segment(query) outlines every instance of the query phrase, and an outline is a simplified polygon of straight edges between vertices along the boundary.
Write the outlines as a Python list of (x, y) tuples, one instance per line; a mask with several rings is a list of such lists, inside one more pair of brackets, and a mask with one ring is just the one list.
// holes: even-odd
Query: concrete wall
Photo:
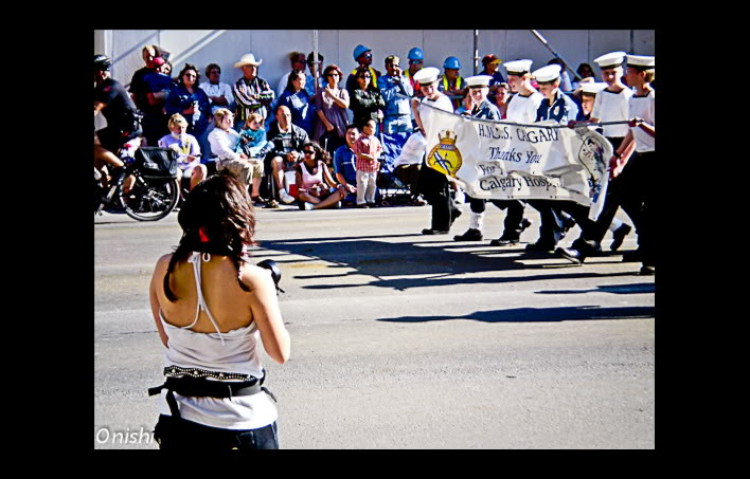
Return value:
[[(295, 49), (307, 53), (312, 52), (313, 30), (99, 30), (94, 32), (94, 53), (106, 53), (113, 58), (113, 76), (127, 86), (134, 71), (142, 67), (141, 48), (147, 44), (157, 44), (171, 52), (175, 77), (186, 62), (194, 64), (201, 70), (201, 81), (206, 81), (204, 70), (208, 63), (214, 62), (222, 66), (222, 81), (232, 83), (241, 77), (241, 70), (232, 67), (244, 53), (252, 53), (263, 61), (259, 73), (276, 89), (281, 76), (290, 70), (287, 54)], [(407, 67), (406, 56), (411, 47), (421, 47), (425, 53), (425, 66), (435, 66), (441, 69), (446, 56), (457, 56), (462, 64), (461, 74), (465, 77), (473, 73), (474, 30), (319, 30), (319, 51), (325, 56), (324, 65), (335, 63), (347, 74), (357, 65), (351, 55), (355, 46), (361, 43), (373, 49), (373, 66), (385, 73), (384, 60), (387, 55), (396, 54), (402, 58), (402, 66)], [(581, 61), (591, 63), (594, 58), (610, 51), (621, 50), (635, 54), (651, 55), (655, 53), (655, 32), (651, 30), (541, 30), (540, 32), (557, 52), (575, 69)], [(492, 52), (504, 61), (525, 58), (534, 60), (533, 68), (541, 67), (553, 56), (529, 30), (480, 30), (478, 42), (479, 57)]]

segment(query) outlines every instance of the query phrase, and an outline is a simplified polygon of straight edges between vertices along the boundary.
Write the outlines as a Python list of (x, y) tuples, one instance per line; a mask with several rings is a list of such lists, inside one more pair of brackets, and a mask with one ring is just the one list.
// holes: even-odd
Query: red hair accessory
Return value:
[(209, 242), (209, 238), (206, 232), (206, 231), (205, 227), (200, 227), (199, 230), (199, 236), (201, 243), (205, 243)]

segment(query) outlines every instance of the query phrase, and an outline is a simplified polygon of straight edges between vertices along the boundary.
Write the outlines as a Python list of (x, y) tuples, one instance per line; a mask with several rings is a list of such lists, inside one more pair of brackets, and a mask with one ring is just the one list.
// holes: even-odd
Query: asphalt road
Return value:
[[(489, 205), (485, 221), (485, 242), (456, 244), (451, 238), (468, 227), (468, 205), (461, 206), (465, 214), (456, 222), (449, 236), (425, 237), (418, 233), (429, 224), (429, 206), (355, 210), (301, 211), (287, 207), (281, 210), (258, 210), (256, 259), (274, 258), (283, 270), (281, 308), (292, 339), (291, 360), (280, 366), (265, 356), (269, 387), (278, 399), (281, 447), (314, 449), (479, 448), (622, 448), (653, 449), (655, 440), (654, 277), (638, 276), (640, 263), (621, 263), (621, 252), (636, 249), (635, 233), (629, 235), (619, 253), (598, 257), (580, 267), (554, 256), (525, 256), (522, 245), (511, 248), (489, 247), (489, 240), (499, 236), (504, 213)], [(156, 259), (176, 245), (181, 233), (174, 214), (156, 223), (138, 223), (120, 214), (95, 217), (95, 407), (94, 448), (156, 449), (150, 435), (158, 415), (157, 399), (147, 397), (146, 388), (160, 384), (163, 351), (148, 304), (148, 284)], [(531, 207), (526, 210), (534, 225), (523, 233), (522, 242), (537, 240), (538, 215)], [(576, 226), (562, 244), (567, 245), (579, 234)]]

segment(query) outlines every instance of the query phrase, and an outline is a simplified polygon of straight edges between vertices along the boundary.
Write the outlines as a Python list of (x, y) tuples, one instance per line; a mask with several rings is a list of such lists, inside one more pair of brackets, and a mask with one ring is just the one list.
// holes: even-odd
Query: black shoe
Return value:
[(481, 241), (483, 238), (482, 234), (480, 230), (476, 229), (469, 228), (463, 235), (458, 235), (454, 236), (454, 241)]
[(622, 262), (641, 262), (643, 258), (641, 252), (637, 250), (635, 251), (630, 251), (623, 254), (623, 257)]
[(428, 235), (437, 235), (448, 234), (449, 230), (445, 230), (427, 229), (423, 229), (421, 234)]
[(537, 242), (537, 243), (528, 244), (525, 249), (525, 251), (530, 252), (551, 252), (555, 250), (555, 245), (551, 245)]
[(497, 239), (491, 240), (490, 245), (493, 246), (502, 246), (500, 247), (509, 246), (513, 246), (519, 244), (520, 240), (519, 238), (510, 238), (502, 236)]
[(645, 276), (655, 276), (655, 266), (651, 265), (643, 265), (640, 271), (640, 275)]
[(454, 209), (452, 215), (451, 214), (450, 226), (462, 215), (462, 211), (459, 209)]
[(576, 249), (559, 247), (555, 250), (555, 254), (564, 258), (570, 261), (575, 264), (581, 264), (586, 260), (586, 256)]
[(616, 252), (622, 244), (625, 237), (629, 234), (632, 229), (630, 225), (624, 223), (613, 232), (613, 240), (610, 246), (610, 251)]
[(563, 234), (565, 234), (577, 224), (574, 218), (570, 217), (564, 222), (563, 227)]

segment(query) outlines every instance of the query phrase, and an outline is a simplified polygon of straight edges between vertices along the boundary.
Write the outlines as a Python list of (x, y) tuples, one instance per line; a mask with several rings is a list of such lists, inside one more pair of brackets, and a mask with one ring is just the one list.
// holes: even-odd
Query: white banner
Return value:
[(603, 205), (608, 179), (607, 163), (612, 154), (612, 146), (606, 138), (588, 127), (575, 128), (549, 128), (557, 123), (551, 121), (522, 126), (512, 123), (477, 119), (433, 109), (427, 137), (427, 164), (434, 169), (457, 179), (469, 196), (479, 199), (534, 199), (571, 200), (590, 207), (590, 219), (597, 219)]

